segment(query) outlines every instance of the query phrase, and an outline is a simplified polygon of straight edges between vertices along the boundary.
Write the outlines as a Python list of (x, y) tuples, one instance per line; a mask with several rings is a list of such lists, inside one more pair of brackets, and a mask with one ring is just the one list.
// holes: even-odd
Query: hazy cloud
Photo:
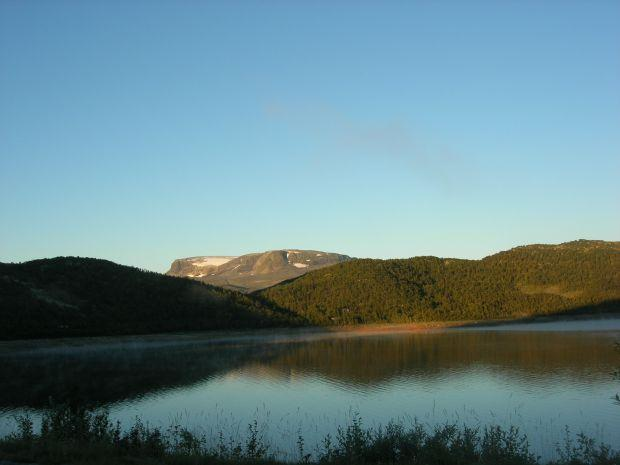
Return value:
[(400, 170), (406, 169), (413, 174), (428, 178), (432, 182), (438, 183), (443, 187), (450, 188), (458, 178), (462, 178), (465, 161), (447, 146), (426, 139), (402, 122), (396, 121), (362, 121), (327, 106), (300, 109), (285, 105), (279, 102), (271, 102), (263, 107), (267, 117), (288, 125), (295, 130), (305, 132), (325, 144), (333, 146), (334, 152), (343, 157), (364, 158), (372, 162), (388, 163)]

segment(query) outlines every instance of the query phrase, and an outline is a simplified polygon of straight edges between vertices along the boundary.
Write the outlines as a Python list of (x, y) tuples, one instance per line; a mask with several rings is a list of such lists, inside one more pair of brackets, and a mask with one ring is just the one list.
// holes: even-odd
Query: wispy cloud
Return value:
[(375, 163), (390, 164), (399, 170), (406, 170), (413, 175), (424, 177), (444, 188), (451, 188), (463, 173), (464, 159), (447, 144), (441, 144), (424, 137), (404, 122), (395, 119), (391, 121), (363, 121), (326, 105), (309, 108), (294, 107), (273, 101), (263, 107), (267, 117), (290, 126), (293, 130), (305, 132), (318, 140), (323, 144), (333, 147), (333, 152), (343, 157), (354, 157), (358, 161), (363, 158)]

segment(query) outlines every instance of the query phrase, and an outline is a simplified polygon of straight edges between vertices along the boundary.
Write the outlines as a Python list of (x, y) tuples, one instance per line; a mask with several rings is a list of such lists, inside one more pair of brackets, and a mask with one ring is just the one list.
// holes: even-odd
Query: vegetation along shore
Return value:
[(583, 435), (567, 436), (564, 443), (556, 446), (556, 459), (544, 462), (532, 452), (526, 437), (515, 428), (506, 429), (498, 426), (479, 428), (447, 424), (432, 428), (417, 423), (407, 426), (397, 423), (390, 423), (383, 427), (365, 428), (361, 418), (356, 417), (347, 425), (340, 428), (334, 437), (326, 436), (316, 450), (307, 450), (304, 439), (300, 434), (297, 439), (297, 457), (285, 462), (277, 458), (255, 423), (248, 424), (245, 439), (229, 438), (220, 433), (213, 437), (201, 436), (179, 425), (173, 425), (165, 430), (147, 425), (139, 419), (127, 430), (112, 422), (106, 412), (57, 406), (44, 413), (39, 431), (35, 431), (32, 420), (27, 417), (18, 417), (18, 431), (0, 439), (0, 457), (12, 462), (48, 464), (184, 464), (190, 465), (251, 463), (280, 465), (286, 463), (338, 465), (345, 464), (489, 465), (620, 465), (620, 453)]

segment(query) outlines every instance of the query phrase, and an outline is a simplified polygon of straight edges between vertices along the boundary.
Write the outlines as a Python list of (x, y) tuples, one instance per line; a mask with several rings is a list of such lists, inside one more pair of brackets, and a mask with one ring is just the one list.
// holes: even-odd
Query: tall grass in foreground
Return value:
[[(221, 432), (217, 438), (199, 436), (180, 426), (174, 425), (165, 430), (148, 426), (138, 419), (129, 430), (123, 431), (119, 423), (113, 423), (105, 412), (59, 407), (44, 414), (39, 431), (35, 433), (32, 420), (28, 417), (19, 417), (17, 431), (0, 439), (0, 459), (36, 462), (42, 464), (175, 464), (181, 465), (258, 463), (280, 465), (284, 463), (274, 458), (256, 423), (248, 425), (247, 437), (243, 441), (226, 438)], [(380, 428), (365, 428), (358, 416), (347, 426), (339, 429), (335, 437), (326, 436), (317, 451), (312, 454), (305, 450), (303, 436), (298, 437), (298, 457), (295, 463), (332, 465), (347, 464), (483, 465), (533, 465), (541, 463), (532, 453), (526, 437), (515, 428), (504, 429), (498, 426), (480, 429), (448, 424), (431, 429), (417, 423), (408, 428), (394, 422)], [(557, 465), (620, 465), (620, 454), (580, 434), (573, 440), (568, 433), (565, 443), (557, 447), (558, 460), (546, 463)]]

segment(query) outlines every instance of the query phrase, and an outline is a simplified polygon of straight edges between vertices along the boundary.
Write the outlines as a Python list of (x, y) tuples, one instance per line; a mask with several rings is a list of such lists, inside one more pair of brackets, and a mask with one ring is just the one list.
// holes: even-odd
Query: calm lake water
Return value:
[(46, 343), (0, 343), (0, 435), (14, 428), (13, 416), (28, 412), (36, 419), (50, 398), (106, 408), (113, 418), (130, 425), (137, 415), (152, 425), (167, 427), (174, 421), (201, 432), (243, 437), (248, 423), (256, 419), (271, 446), (286, 458), (295, 456), (297, 435), (301, 432), (310, 448), (327, 433), (334, 434), (339, 425), (346, 425), (355, 414), (360, 416), (366, 426), (376, 426), (395, 419), (407, 423), (417, 421), (430, 425), (449, 422), (482, 426), (492, 424), (515, 425), (527, 434), (535, 450), (546, 458), (550, 448), (564, 437), (566, 425), (573, 432), (584, 432), (620, 449), (620, 407), (613, 398), (620, 388), (612, 373), (620, 367), (620, 352), (614, 349), (614, 342), (620, 340), (620, 319), (602, 320), (433, 331), (435, 332), (363, 335), (347, 333), (271, 334), (262, 338), (221, 340), (216, 345), (202, 336), (127, 338)]

